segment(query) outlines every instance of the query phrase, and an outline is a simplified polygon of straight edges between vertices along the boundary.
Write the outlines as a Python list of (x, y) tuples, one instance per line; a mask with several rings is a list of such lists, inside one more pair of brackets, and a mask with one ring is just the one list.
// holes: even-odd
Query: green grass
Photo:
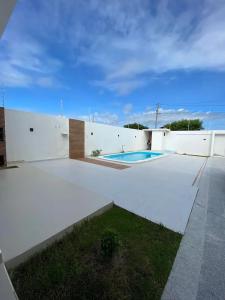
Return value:
[[(10, 272), (11, 278), (20, 300), (37, 299), (70, 299), (83, 300), (90, 299), (94, 300), (107, 299), (111, 300), (126, 299), (160, 299), (163, 289), (165, 285), (180, 243), (181, 235), (173, 232), (160, 225), (155, 224), (126, 211), (120, 208), (114, 207), (101, 215), (83, 223), (79, 226), (74, 227), (74, 230), (59, 241), (50, 246), (42, 252), (35, 255), (26, 262)], [(107, 227), (117, 232), (119, 239), (119, 246), (112, 259), (107, 259), (102, 256), (100, 243), (102, 234)]]

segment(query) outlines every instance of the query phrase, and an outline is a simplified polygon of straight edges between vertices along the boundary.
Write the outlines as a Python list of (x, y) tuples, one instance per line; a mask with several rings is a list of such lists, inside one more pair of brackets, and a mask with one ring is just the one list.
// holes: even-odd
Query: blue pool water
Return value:
[(100, 158), (103, 158), (109, 160), (113, 160), (118, 161), (130, 163), (135, 162), (149, 160), (163, 155), (163, 153), (154, 152), (148, 151), (140, 151), (138, 152), (133, 152), (121, 153), (117, 154), (105, 155)]

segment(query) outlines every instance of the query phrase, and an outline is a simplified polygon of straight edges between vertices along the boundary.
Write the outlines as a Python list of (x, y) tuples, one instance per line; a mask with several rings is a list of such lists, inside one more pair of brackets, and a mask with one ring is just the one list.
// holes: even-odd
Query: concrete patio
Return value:
[(0, 245), (7, 267), (16, 264), (33, 249), (77, 222), (109, 205), (113, 202), (126, 209), (157, 223), (161, 223), (175, 231), (184, 232), (198, 187), (193, 184), (204, 161), (203, 158), (174, 155), (166, 157), (150, 162), (136, 165), (124, 170), (118, 170), (75, 160), (64, 159), (22, 164), (19, 168), (0, 171)]
[(140, 164), (132, 165), (132, 167), (124, 170), (117, 170), (101, 166), (75, 160), (56, 160), (36, 162), (31, 164), (39, 169), (73, 184), (77, 184), (93, 192), (98, 193), (122, 207), (154, 222), (161, 223), (165, 226), (175, 231), (183, 233), (185, 229), (193, 204), (197, 190), (196, 179), (202, 166), (206, 159), (201, 157), (174, 155), (171, 155), (152, 161)]
[(7, 267), (14, 266), (25, 259), (35, 251), (56, 237), (75, 224), (88, 217), (103, 210), (112, 205), (111, 201), (97, 193), (91, 192), (81, 187), (74, 183), (73, 184), (58, 177), (41, 170), (28, 164), (24, 164), (16, 169), (0, 170), (0, 247)]

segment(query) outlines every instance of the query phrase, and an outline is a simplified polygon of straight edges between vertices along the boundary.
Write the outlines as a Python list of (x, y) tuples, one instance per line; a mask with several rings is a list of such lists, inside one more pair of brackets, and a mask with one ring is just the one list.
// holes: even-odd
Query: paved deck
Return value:
[(162, 298), (164, 300), (186, 300), (225, 299), (225, 158), (209, 158), (199, 185), (199, 190), (188, 224), (187, 228), (180, 247), (171, 273)]
[(144, 163), (132, 165), (132, 167), (124, 170), (117, 170), (98, 165), (95, 165), (80, 161), (72, 160), (61, 160), (47, 161), (32, 163), (32, 165), (44, 171), (59, 177), (71, 183), (79, 185), (90, 190), (101, 194), (101, 195), (110, 199), (120, 206), (126, 209), (157, 223), (161, 223), (172, 230), (183, 233), (185, 229), (197, 190), (196, 186), (193, 183), (205, 159), (200, 157), (195, 157), (176, 155), (170, 155), (159, 159)]
[(25, 163), (22, 167), (16, 169), (0, 170), (0, 248), (3, 254), (5, 263), (9, 267), (23, 260), (25, 256), (32, 252), (34, 248), (62, 232), (69, 227), (90, 215), (110, 205), (111, 201), (97, 193), (88, 190), (79, 186), (75, 183), (71, 184), (72, 183)]

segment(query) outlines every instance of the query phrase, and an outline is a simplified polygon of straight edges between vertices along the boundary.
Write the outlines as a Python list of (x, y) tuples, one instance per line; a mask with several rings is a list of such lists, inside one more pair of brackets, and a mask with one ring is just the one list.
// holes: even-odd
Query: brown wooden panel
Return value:
[(73, 119), (69, 119), (69, 156), (71, 159), (84, 158), (85, 154), (85, 125), (84, 121), (75, 120)]
[(1, 158), (3, 155), (4, 159), (4, 164), (6, 164), (6, 147), (5, 130), (5, 119), (4, 108), (0, 107), (0, 128), (3, 128), (4, 138), (4, 139), (2, 142), (0, 139), (0, 154)]

